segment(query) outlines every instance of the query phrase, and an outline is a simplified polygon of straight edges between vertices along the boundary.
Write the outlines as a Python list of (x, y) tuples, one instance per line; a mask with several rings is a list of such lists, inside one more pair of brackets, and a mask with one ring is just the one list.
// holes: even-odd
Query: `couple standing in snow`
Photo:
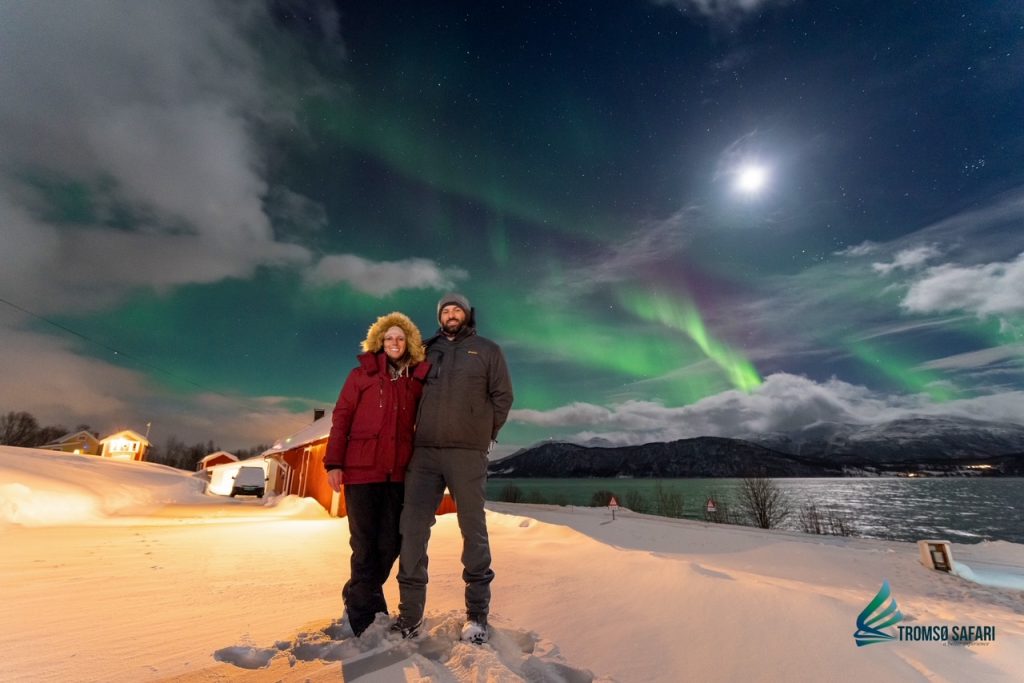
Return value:
[(453, 292), (441, 298), (437, 305), (438, 333), (424, 343), (415, 324), (406, 316), (396, 312), (379, 318), (369, 329), (358, 364), (345, 381), (332, 415), (332, 426), (324, 462), (332, 489), (344, 492), (350, 530), (351, 572), (342, 594), (353, 631), (358, 636), (374, 621), (376, 613), (388, 611), (382, 587), (399, 557), (400, 614), (391, 628), (406, 637), (415, 636), (423, 621), (428, 577), (427, 547), (436, 511), (446, 487), (454, 497), (463, 544), (466, 618), (461, 637), (476, 644), (486, 642), (492, 571), (484, 504), (488, 452), (511, 408), (513, 397), (508, 370), (500, 346), (476, 334), (474, 311), (465, 296)]

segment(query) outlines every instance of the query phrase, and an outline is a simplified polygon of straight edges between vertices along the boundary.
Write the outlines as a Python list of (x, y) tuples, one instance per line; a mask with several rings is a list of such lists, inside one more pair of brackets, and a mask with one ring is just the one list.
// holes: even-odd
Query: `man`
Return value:
[(400, 590), (399, 618), (392, 628), (408, 638), (416, 635), (423, 618), (428, 578), (427, 547), (436, 512), (446, 486), (456, 501), (458, 522), (463, 539), (462, 558), (467, 620), (462, 630), (462, 639), (478, 644), (488, 642), (487, 620), (493, 574), (484, 507), (488, 452), (506, 419), (514, 399), (506, 361), (498, 345), (476, 334), (474, 310), (465, 296), (453, 292), (440, 299), (437, 308), (439, 333), (425, 343), (430, 367), (419, 408), (413, 454), (406, 476), (404, 504), (401, 520), (402, 543), (398, 579)]

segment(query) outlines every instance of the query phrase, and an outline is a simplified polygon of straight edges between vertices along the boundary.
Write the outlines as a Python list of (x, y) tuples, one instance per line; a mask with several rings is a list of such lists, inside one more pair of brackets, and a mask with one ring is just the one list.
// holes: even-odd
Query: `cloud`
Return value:
[(329, 223), (327, 212), (323, 205), (284, 187), (273, 187), (264, 202), (266, 212), (272, 217), (276, 234), (282, 239), (296, 239), (315, 235), (325, 229)]
[(746, 167), (752, 165), (763, 166), (764, 164), (760, 159), (764, 152), (763, 134), (756, 129), (742, 135), (728, 144), (718, 157), (712, 179), (716, 180), (727, 179), (734, 183), (739, 175)]
[(926, 245), (902, 250), (897, 253), (892, 262), (888, 263), (877, 262), (872, 264), (873, 270), (886, 276), (897, 269), (912, 270), (920, 268), (928, 261), (943, 254), (935, 245)]
[[(74, 423), (91, 422), (101, 416), (115, 416), (127, 412), (134, 401), (146, 395), (146, 381), (138, 374), (99, 360), (74, 355), (68, 342), (46, 335), (0, 326), (0, 373), (5, 379), (0, 385), (0, 412), (25, 410), (34, 414), (43, 422), (57, 422), (70, 426)], [(32, 358), (32, 363), (26, 363), (24, 358)]]
[(913, 332), (919, 332), (943, 327), (967, 319), (967, 316), (957, 316), (953, 317), (945, 317), (933, 320), (906, 322), (889, 323), (867, 330), (860, 334), (850, 339), (857, 342), (880, 338), (893, 335), (901, 335)]
[(343, 282), (358, 290), (376, 297), (382, 297), (402, 289), (452, 289), (456, 280), (467, 278), (468, 274), (463, 270), (456, 268), (442, 268), (430, 260), (418, 258), (387, 262), (376, 262), (351, 254), (324, 256), (310, 272), (306, 280), (311, 286), (322, 287)]
[(666, 5), (676, 7), (685, 13), (692, 11), (709, 18), (720, 20), (734, 19), (741, 16), (757, 12), (769, 7), (789, 4), (794, 0), (653, 0), (654, 4), (662, 6)]
[(272, 236), (269, 221), (262, 208), (262, 196), (267, 193), (267, 185), (261, 176), (257, 152), (238, 112), (233, 110), (233, 102), (199, 101), (179, 104), (169, 108), (158, 104), (125, 104), (111, 111), (84, 131), (84, 143), (99, 157), (100, 167), (95, 170), (112, 174), (117, 181), (118, 192), (129, 202), (141, 202), (154, 211), (161, 223), (173, 220), (182, 220), (198, 234), (236, 243), (248, 240), (268, 240)]
[[(255, 2), (229, 5), (212, 1), (179, 3), (86, 2), (74, 12), (50, 3), (19, 3), (6, 8), (0, 27), (0, 138), (0, 240), (17, 246), (0, 254), (0, 282), (9, 296), (40, 311), (102, 305), (147, 281), (137, 273), (156, 270), (157, 284), (168, 285), (245, 275), (261, 264), (306, 263), (312, 258), (302, 247), (279, 245), (263, 202), (279, 188), (269, 186), (257, 130), (291, 121), (293, 101), (265, 76), (265, 58), (250, 37), (274, 29), (264, 6)], [(54, 216), (53, 187), (81, 197), (79, 216)], [(281, 35), (274, 45), (283, 50), (288, 37)], [(292, 210), (302, 203), (286, 193)], [(92, 238), (104, 248), (89, 248)], [(141, 264), (128, 260), (142, 254)]]
[(1024, 311), (1024, 252), (1011, 261), (990, 263), (964, 267), (951, 264), (946, 264), (928, 269), (922, 278), (912, 284), (902, 302), (903, 309), (913, 313), (940, 313), (960, 310), (974, 313), (979, 316), (1019, 314)]
[(694, 232), (694, 226), (699, 214), (695, 208), (684, 208), (664, 220), (648, 222), (637, 229), (620, 243), (609, 245), (577, 265), (563, 270), (557, 277), (557, 281), (549, 281), (545, 286), (540, 288), (541, 296), (550, 299), (554, 298), (572, 303), (578, 297), (623, 281), (634, 280), (652, 266), (665, 261), (685, 248), (690, 241)]
[(615, 417), (613, 411), (603, 407), (581, 402), (575, 402), (568, 405), (545, 411), (529, 409), (516, 409), (511, 412), (510, 419), (525, 424), (542, 427), (554, 427), (607, 424)]
[[(960, 370), (980, 368), (996, 365), (1009, 361), (1016, 365), (1020, 360), (1024, 359), (1024, 344), (1009, 344), (1007, 345), (953, 355), (923, 363), (919, 367), (926, 370)], [(1019, 371), (1024, 372), (1024, 367)]]
[(39, 274), (52, 272), (54, 265), (52, 255), (60, 249), (59, 235), (54, 227), (36, 219), (23, 207), (16, 204), (0, 190), (0, 240), (3, 244), (0, 254), (0, 286), (7, 296), (16, 296), (20, 292), (30, 289), (27, 285), (41, 279)]
[(913, 244), (941, 244), (945, 253), (963, 264), (971, 265), (995, 261), (1021, 252), (1024, 248), (1024, 232), (1019, 228), (1024, 218), (1024, 187), (1017, 187), (993, 198), (985, 205), (952, 215), (888, 245), (892, 249)]
[(838, 251), (833, 254), (840, 256), (858, 257), (868, 255), (877, 251), (881, 248), (881, 245), (875, 242), (867, 240), (857, 245)]
[(739, 437), (780, 432), (793, 432), (821, 423), (879, 424), (895, 419), (917, 415), (963, 417), (984, 420), (1024, 423), (1024, 392), (1016, 391), (936, 404), (926, 395), (899, 395), (883, 394), (836, 379), (821, 383), (788, 373), (777, 373), (767, 377), (760, 387), (748, 393), (733, 390), (720, 393), (687, 406), (669, 407), (650, 401), (630, 401), (607, 408), (590, 404), (576, 403), (546, 411), (512, 410), (510, 421), (548, 428), (590, 428), (574, 433), (566, 432), (566, 438), (579, 441), (600, 437), (619, 444), (637, 444), (703, 436)]
[[(313, 421), (313, 407), (324, 408), (325, 402), (295, 397), (269, 396), (245, 398), (212, 393), (201, 393), (189, 397), (188, 409), (179, 413), (163, 410), (160, 414), (166, 422), (153, 422), (154, 434), (164, 438), (168, 435), (176, 435), (188, 443), (200, 435), (224, 448), (234, 449), (251, 447), (261, 444), (271, 444), (277, 439), (295, 433)], [(308, 406), (303, 414), (295, 414), (294, 409), (297, 404)]]
[[(0, 275), (0, 284), (16, 302), (38, 313), (46, 313), (53, 309), (64, 311), (77, 306), (85, 309), (100, 308), (117, 302), (124, 292), (134, 287), (148, 287), (160, 292), (186, 283), (213, 283), (229, 277), (247, 278), (258, 265), (294, 266), (309, 263), (309, 251), (301, 246), (265, 240), (254, 240), (231, 243), (204, 236), (123, 232), (111, 229), (83, 229), (57, 236), (52, 230), (43, 225), (35, 238), (46, 237), (46, 248), (19, 249), (19, 258), (10, 257), (14, 267)], [(37, 280), (38, 274), (26, 272), (34, 267), (41, 267), (44, 278)], [(35, 291), (25, 290), (34, 283)]]
[[(1019, 267), (1019, 256), (1024, 250), (1024, 232), (1019, 228), (1024, 218), (1024, 187), (994, 197), (979, 207), (947, 217), (894, 240), (882, 243), (865, 242), (837, 253), (838, 257), (795, 273), (760, 278), (757, 290), (732, 301), (718, 301), (715, 311), (709, 311), (720, 334), (736, 339), (751, 329), (763, 332), (757, 340), (759, 352), (747, 347), (746, 352), (762, 358), (777, 357), (776, 368), (789, 369), (797, 352), (844, 352), (834, 339), (856, 340), (928, 329), (940, 334), (942, 327), (961, 328), (964, 316), (977, 315), (984, 308), (1013, 308), (1013, 300), (1024, 301), (1024, 289), (1009, 276)], [(959, 266), (945, 266), (934, 272), (925, 261), (912, 271), (896, 265), (911, 265), (934, 249), (945, 255), (946, 262), (955, 259)], [(870, 260), (892, 266), (892, 297), (884, 290), (891, 282), (866, 276)], [(962, 275), (968, 290), (954, 293), (942, 286), (946, 277)], [(917, 317), (906, 327), (907, 318), (898, 315), (908, 313), (945, 315), (941, 320)], [(1020, 335), (1012, 320), (1001, 319), (1005, 333)], [(885, 304), (892, 299), (896, 302), (892, 308)]]

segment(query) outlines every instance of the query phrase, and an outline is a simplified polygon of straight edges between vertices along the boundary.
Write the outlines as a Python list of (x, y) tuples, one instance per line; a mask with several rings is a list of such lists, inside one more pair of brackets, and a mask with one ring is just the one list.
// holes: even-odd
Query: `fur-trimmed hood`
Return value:
[(364, 352), (376, 353), (381, 351), (383, 347), (383, 339), (387, 330), (394, 326), (401, 328), (404, 332), (406, 337), (407, 353), (412, 364), (419, 363), (425, 361), (425, 353), (421, 334), (419, 330), (409, 317), (399, 312), (392, 312), (377, 319), (369, 328), (366, 339), (362, 343), (362, 348)]

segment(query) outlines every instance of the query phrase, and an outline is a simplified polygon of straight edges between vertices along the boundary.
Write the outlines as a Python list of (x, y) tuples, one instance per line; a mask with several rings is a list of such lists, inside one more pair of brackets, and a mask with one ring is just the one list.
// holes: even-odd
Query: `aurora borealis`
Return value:
[(401, 309), (431, 335), (437, 296), (454, 287), (475, 303), (480, 332), (503, 344), (517, 397), (501, 446), (507, 450), (547, 438), (625, 442), (798, 429), (822, 421), (869, 423), (917, 413), (1024, 423), (1024, 12), (1017, 3), (931, 3), (663, 0), (614, 2), (249, 2), (138, 3), (91, 0), (77, 4), (0, 2), (0, 151), (0, 410), (29, 410), (46, 423), (139, 428), (151, 421), (155, 438), (212, 439), (230, 449), (266, 442), (302, 428), (316, 407), (330, 408), (366, 329), (376, 316)]

